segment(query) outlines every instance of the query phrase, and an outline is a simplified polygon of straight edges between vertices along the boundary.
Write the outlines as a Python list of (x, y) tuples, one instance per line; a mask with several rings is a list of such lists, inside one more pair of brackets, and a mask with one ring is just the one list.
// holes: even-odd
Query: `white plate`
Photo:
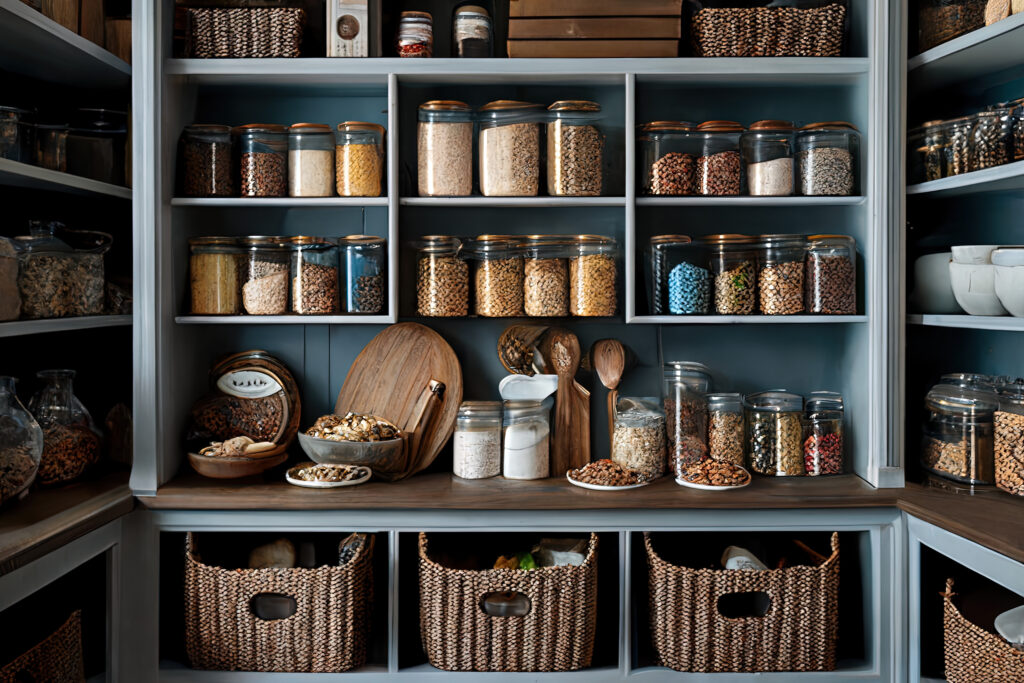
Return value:
[(635, 484), (620, 486), (601, 485), (581, 482), (573, 480), (567, 473), (566, 477), (570, 484), (586, 489), (601, 491), (616, 491), (634, 489), (648, 485), (651, 482), (646, 482)]
[(310, 462), (298, 465), (291, 468), (286, 472), (286, 481), (291, 484), (302, 487), (311, 488), (334, 488), (352, 486), (364, 483), (372, 477), (372, 471), (368, 467), (359, 466), (359, 469), (364, 470), (364, 475), (356, 479), (347, 481), (337, 482), (305, 481), (291, 476), (299, 470), (316, 465)]
[(750, 484), (752, 479), (748, 472), (748, 478), (745, 484), (734, 486), (717, 486), (694, 483), (688, 482), (680, 478), (676, 478), (675, 481), (678, 485), (696, 489), (713, 491), (742, 489)]

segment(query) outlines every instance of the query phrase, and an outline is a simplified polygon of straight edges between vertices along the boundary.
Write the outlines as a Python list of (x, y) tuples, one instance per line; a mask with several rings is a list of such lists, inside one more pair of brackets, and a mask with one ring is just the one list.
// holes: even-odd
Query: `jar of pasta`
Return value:
[(377, 197), (381, 195), (384, 161), (384, 127), (377, 124), (362, 122), (345, 122), (338, 124), (335, 136), (335, 167), (336, 189), (338, 196), (347, 197)]
[(438, 317), (453, 317), (466, 316), (468, 312), (468, 296), (469, 288), (468, 265), (461, 255), (462, 242), (455, 237), (439, 235), (425, 236), (417, 245), (417, 312), (419, 316)]
[(192, 315), (234, 315), (242, 313), (241, 300), (240, 265), (243, 252), (235, 238), (227, 237), (199, 237), (189, 239), (190, 254), (189, 269), (190, 279), (191, 305), (190, 310)]

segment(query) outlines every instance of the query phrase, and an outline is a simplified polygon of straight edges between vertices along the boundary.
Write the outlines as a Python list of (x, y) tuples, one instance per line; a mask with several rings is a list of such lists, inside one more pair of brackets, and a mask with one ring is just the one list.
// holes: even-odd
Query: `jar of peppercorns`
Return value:
[(693, 124), (681, 121), (657, 121), (640, 125), (638, 142), (640, 146), (641, 162), (640, 177), (643, 183), (642, 191), (645, 195), (668, 196), (696, 195), (696, 160), (699, 155), (698, 140), (692, 133)]
[(805, 416), (803, 439), (803, 448), (805, 471), (808, 476), (842, 474), (844, 467), (843, 432), (844, 412), (843, 397), (837, 392), (817, 391), (808, 395), (805, 407)]
[(855, 266), (856, 252), (855, 240), (851, 237), (842, 235), (812, 235), (807, 238), (806, 251), (806, 309), (808, 313), (839, 315), (856, 315), (856, 270)]
[(749, 315), (757, 312), (757, 264), (758, 260), (757, 241), (755, 237), (733, 234), (708, 235), (700, 240), (708, 247), (710, 272), (713, 280), (713, 290), (714, 312), (723, 315)]
[(760, 474), (772, 476), (803, 476), (805, 471), (802, 436), (803, 397), (783, 390), (771, 390), (744, 396), (747, 444), (751, 468)]
[(722, 196), (741, 195), (744, 185), (742, 175), (739, 140), (744, 128), (739, 123), (732, 121), (708, 121), (698, 125), (696, 135), (699, 142), (700, 155), (697, 160), (697, 194), (708, 196)]
[(669, 459), (677, 477), (681, 477), (688, 466), (705, 459), (708, 454), (707, 436), (708, 422), (708, 406), (706, 395), (710, 389), (712, 380), (709, 368), (702, 363), (685, 361), (665, 362), (663, 370), (663, 396), (668, 437)]

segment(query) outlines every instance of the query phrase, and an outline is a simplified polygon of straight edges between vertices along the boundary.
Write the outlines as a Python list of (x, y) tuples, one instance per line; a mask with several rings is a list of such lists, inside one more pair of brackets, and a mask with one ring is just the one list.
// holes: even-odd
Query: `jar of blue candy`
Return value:
[(711, 279), (706, 248), (701, 244), (693, 243), (689, 237), (682, 235), (660, 235), (651, 238), (652, 303), (656, 314), (689, 315), (700, 315), (709, 313), (711, 297)]

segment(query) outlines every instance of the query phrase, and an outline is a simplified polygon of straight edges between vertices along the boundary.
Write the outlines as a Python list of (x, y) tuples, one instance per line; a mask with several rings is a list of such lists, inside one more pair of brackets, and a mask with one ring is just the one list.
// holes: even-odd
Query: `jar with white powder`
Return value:
[(288, 173), (289, 197), (327, 197), (335, 195), (335, 137), (330, 127), (323, 124), (299, 123), (289, 127), (288, 146)]
[(505, 478), (525, 480), (547, 478), (549, 474), (549, 410), (542, 401), (530, 400), (505, 400), (504, 405), (504, 426), (503, 473)]
[(501, 472), (501, 460), (502, 404), (497, 401), (463, 401), (459, 408), (453, 439), (453, 471), (455, 476), (466, 479), (480, 479), (498, 476)]
[(418, 191), (420, 196), (468, 196), (472, 193), (473, 132), (473, 111), (466, 103), (452, 100), (435, 100), (421, 104), (418, 110), (417, 159)]
[(751, 196), (788, 196), (793, 194), (794, 184), (793, 142), (794, 130), (793, 122), (777, 120), (765, 120), (754, 123), (741, 137), (741, 151), (744, 162), (748, 191)]

